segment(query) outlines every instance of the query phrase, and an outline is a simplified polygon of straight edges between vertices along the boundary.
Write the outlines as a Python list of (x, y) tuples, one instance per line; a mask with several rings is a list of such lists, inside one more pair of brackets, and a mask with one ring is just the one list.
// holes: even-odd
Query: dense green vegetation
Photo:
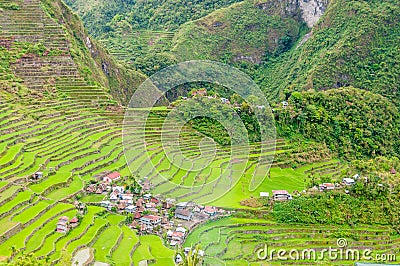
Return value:
[[(399, 25), (400, 9), (395, 0), (385, 1), (357, 1), (339, 0), (331, 3), (328, 7), (325, 14), (308, 35), (302, 39), (307, 30), (300, 21), (297, 15), (281, 15), (286, 11), (275, 5), (271, 5), (270, 10), (261, 10), (258, 2), (245, 1), (228, 6), (231, 2), (219, 4), (204, 2), (175, 3), (171, 1), (144, 2), (140, 1), (133, 3), (130, 8), (115, 1), (109, 4), (83, 4), (79, 1), (71, 1), (71, 5), (80, 13), (90, 10), (99, 17), (103, 14), (120, 14), (108, 19), (110, 32), (101, 37), (101, 31), (96, 27), (90, 27), (91, 33), (101, 39), (105, 39), (104, 44), (121, 59), (131, 63), (133, 67), (149, 73), (180, 60), (206, 58), (233, 63), (245, 70), (260, 84), (271, 100), (283, 99), (286, 91), (310, 89), (328, 89), (351, 85), (355, 87), (372, 91), (388, 97), (395, 102), (398, 98), (399, 73), (396, 65), (399, 60), (398, 45), (400, 41)], [(198, 16), (188, 17), (181, 10), (200, 10)], [(166, 35), (164, 29), (171, 31), (177, 29), (177, 25), (182, 25), (177, 32)], [(159, 33), (137, 32), (137, 30), (159, 30)], [(103, 7), (101, 14), (97, 8)]]
[(349, 195), (342, 192), (324, 193), (299, 197), (287, 202), (275, 203), (273, 213), (278, 222), (284, 223), (307, 224), (333, 224), (342, 225), (346, 224), (350, 225), (367, 224), (392, 225), (399, 233), (399, 219), (398, 214), (400, 210), (399, 199), (399, 187), (389, 192), (388, 185), (379, 186), (380, 178), (371, 177), (368, 182), (359, 181), (351, 188)]
[[(276, 105), (274, 109), (276, 126), (279, 136), (295, 140), (298, 138), (309, 139), (323, 144), (343, 158), (349, 159), (360, 158), (367, 158), (384, 155), (397, 156), (400, 152), (400, 131), (398, 127), (400, 123), (400, 116), (395, 105), (384, 97), (367, 91), (350, 87), (318, 92), (309, 91), (300, 93), (295, 91), (288, 99), (289, 106), (285, 108), (280, 104)], [(193, 128), (212, 138), (222, 145), (230, 145), (230, 138), (227, 129), (221, 124), (210, 118), (204, 117), (191, 117), (199, 110), (203, 110), (204, 115), (210, 110), (224, 113), (221, 121), (234, 118), (228, 114), (233, 106), (227, 105), (218, 108), (219, 99), (209, 99), (205, 97), (186, 101), (179, 101), (179, 110), (186, 119), (193, 119), (189, 122)], [(247, 103), (242, 103), (235, 111), (245, 125), (250, 142), (256, 142), (260, 141), (259, 125), (254, 114)]]
[(182, 26), (175, 36), (173, 44), (172, 52), (180, 60), (205, 59), (212, 59), (230, 63), (241, 61), (257, 64), (261, 62), (266, 57), (275, 56), (285, 51), (289, 50), (299, 35), (301, 24), (296, 20), (292, 18), (283, 18), (277, 15), (268, 15), (262, 10), (258, 8), (250, 1), (244, 1), (219, 10), (201, 19), (189, 22)]
[(165, 0), (133, 1), (134, 0), (124, 1), (120, 0), (104, 1), (94, 1), (68, 0), (65, 2), (81, 15), (82, 19), (89, 30), (94, 36), (99, 36), (104, 33), (110, 32), (115, 30), (116, 22), (123, 21), (127, 28), (136, 29), (166, 30), (169, 31), (175, 30), (181, 25), (188, 21), (201, 18), (213, 11), (239, 1), (240, 0), (222, 0), (224, 1), (208, 0), (203, 1), (197, 0), (193, 1)]
[(397, 65), (400, 60), (399, 46), (400, 40), (400, 29), (399, 25), (400, 9), (397, 0), (381, 1), (377, 0), (363, 1), (336, 0), (331, 2), (324, 15), (316, 26), (312, 29), (311, 36), (304, 44), (259, 67), (255, 75), (267, 92), (273, 95), (279, 94), (282, 99), (285, 90), (296, 91), (312, 88), (317, 89), (328, 89), (351, 85), (355, 87), (372, 91), (386, 96), (392, 101), (396, 102), (400, 99), (398, 89), (400, 82), (400, 74)]
[[(260, 142), (260, 126), (254, 115), (251, 111), (248, 105), (244, 105), (243, 107), (233, 110), (231, 105), (226, 104), (222, 104), (219, 98), (213, 99), (215, 98), (210, 99), (206, 97), (197, 98), (181, 101), (177, 104), (178, 108), (179, 116), (188, 121), (193, 128), (206, 135), (212, 138), (221, 145), (229, 145), (233, 142), (236, 143), (240, 143), (244, 141), (246, 136), (251, 143)], [(238, 139), (232, 139), (234, 131), (242, 128), (242, 122), (247, 132), (236, 132)]]
[(340, 156), (345, 157), (357, 158), (381, 155), (396, 155), (400, 154), (399, 130), (400, 118), (398, 110), (389, 100), (379, 95), (349, 87), (349, 88), (336, 89), (320, 92), (315, 92), (293, 93), (289, 99), (289, 107), (277, 110), (276, 115), (277, 126), (280, 133), (284, 136), (289, 137), (300, 134), (307, 138), (310, 138), (326, 144), (330, 149), (336, 151)]
[(96, 37), (99, 40), (119, 59), (124, 62), (129, 64), (133, 69), (139, 69), (146, 74), (150, 75), (164, 67), (173, 64), (177, 62), (175, 56), (170, 53), (165, 53), (171, 48), (171, 44), (174, 33), (180, 26), (186, 22), (194, 19), (198, 19), (220, 8), (230, 5), (239, 0), (230, 0), (218, 1), (214, 0), (198, 1), (159, 0), (143, 1), (123, 1), (119, 0), (107, 1), (93, 1), (69, 0), (65, 2), (72, 7), (82, 18), (91, 35)]
[(122, 0), (100, 1), (90, 1), (68, 0), (63, 1), (79, 14), (89, 32), (94, 36), (98, 36), (102, 33), (109, 31), (111, 27), (106, 24), (110, 22), (114, 17), (119, 14), (126, 14), (131, 10), (131, 6), (135, 3), (135, 1), (129, 0)]

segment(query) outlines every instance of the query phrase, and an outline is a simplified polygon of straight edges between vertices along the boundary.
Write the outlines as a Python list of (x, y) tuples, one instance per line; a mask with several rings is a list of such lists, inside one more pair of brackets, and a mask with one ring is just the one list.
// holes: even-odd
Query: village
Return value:
[[(157, 235), (164, 241), (165, 245), (174, 248), (181, 249), (184, 255), (187, 256), (192, 248), (188, 247), (182, 248), (187, 236), (195, 227), (211, 220), (215, 220), (226, 216), (230, 216), (233, 212), (212, 206), (204, 206), (191, 202), (178, 202), (174, 199), (170, 198), (166, 198), (162, 195), (154, 195), (151, 193), (152, 182), (146, 177), (133, 183), (129, 181), (118, 172), (107, 172), (90, 181), (85, 188), (85, 195), (99, 195), (102, 200), (98, 202), (94, 202), (86, 203), (89, 205), (95, 205), (103, 207), (107, 212), (120, 214), (126, 216), (125, 223), (129, 228), (136, 231), (139, 236), (147, 234)], [(341, 182), (320, 184), (303, 191), (305, 193), (325, 193), (323, 192), (343, 189), (348, 194), (351, 186), (355, 185), (358, 180), (368, 181), (356, 173), (354, 176), (342, 178)], [(86, 204), (78, 201), (77, 199), (74, 204), (78, 212), (77, 216), (71, 219), (66, 216), (59, 217), (55, 232), (60, 233), (67, 234), (69, 231), (78, 226), (81, 219), (86, 214), (87, 208)], [(291, 195), (287, 190), (272, 190), (272, 196), (267, 192), (260, 192), (260, 198), (266, 198), (268, 202), (281, 201), (289, 201), (301, 194), (294, 191)], [(184, 260), (178, 252), (174, 258), (175, 263), (178, 264)], [(35, 173), (34, 179), (40, 178), (43, 173)], [(198, 250), (200, 256), (205, 256), (204, 250)], [(389, 173), (396, 174), (393, 168)]]
[[(133, 186), (122, 179), (120, 173), (116, 172), (112, 172), (103, 176), (103, 178), (89, 184), (85, 189), (86, 194), (91, 194), (104, 195), (104, 199), (97, 203), (93, 203), (105, 208), (107, 211), (126, 215), (131, 229), (137, 230), (139, 235), (148, 234), (156, 234), (163, 238), (169, 246), (173, 247), (182, 245), (187, 235), (195, 226), (206, 221), (231, 214), (231, 212), (212, 206), (205, 206), (199, 205), (193, 202), (177, 202), (173, 199), (165, 198), (161, 195), (151, 195), (151, 183), (146, 177), (138, 182), (140, 186)], [(69, 221), (68, 217), (60, 217), (56, 230), (57, 232), (66, 233), (78, 223), (78, 219), (75, 218)], [(81, 214), (84, 214), (85, 205), (77, 201), (74, 204)]]
[[(156, 234), (163, 238), (169, 246), (173, 247), (182, 245), (189, 232), (196, 226), (206, 221), (220, 217), (230, 215), (233, 211), (228, 211), (212, 206), (204, 206), (191, 202), (176, 202), (175, 199), (165, 198), (161, 195), (155, 195), (151, 194), (151, 183), (146, 177), (138, 181), (139, 186), (132, 186), (122, 179), (120, 172), (112, 172), (92, 182), (85, 188), (86, 195), (104, 195), (103, 201), (97, 202), (92, 202), (91, 205), (98, 205), (106, 209), (107, 211), (126, 215), (131, 229), (137, 230), (139, 235), (150, 234)], [(342, 183), (323, 183), (318, 186), (311, 187), (310, 191), (319, 192), (345, 188), (353, 185), (361, 177), (357, 174), (350, 178), (343, 178)], [(272, 201), (285, 201), (292, 200), (293, 196), (286, 190), (272, 190), (272, 196), (267, 192), (260, 192), (260, 198), (266, 198)], [(65, 233), (79, 224), (79, 218), (75, 217), (71, 219), (65, 216), (60, 217), (56, 227), (56, 232)], [(80, 215), (84, 215), (87, 207), (84, 203), (75, 200), (74, 204)], [(39, 172), (34, 175), (35, 180), (43, 174)]]

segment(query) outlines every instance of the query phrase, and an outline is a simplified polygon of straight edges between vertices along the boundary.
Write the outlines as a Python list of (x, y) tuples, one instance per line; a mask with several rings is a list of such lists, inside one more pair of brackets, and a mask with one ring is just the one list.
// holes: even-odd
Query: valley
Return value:
[[(191, 265), (188, 259), (200, 260), (199, 265), (353, 265), (357, 261), (395, 264), (400, 246), (400, 185), (400, 134), (398, 54), (398, 1), (297, 1), (278, 4), (272, 1), (191, 1), (185, 4), (178, 1), (122, 1), (3, 0), (0, 4), (0, 265)], [(141, 83), (161, 69), (183, 61), (195, 59), (216, 60), (237, 68), (251, 77), (261, 89), (270, 103), (277, 138), (262, 144), (254, 113), (267, 107), (248, 102), (216, 86), (199, 82), (184, 84), (150, 108), (133, 108), (127, 104)], [(236, 149), (250, 150), (247, 158), (233, 157), (227, 128), (206, 117), (199, 117), (183, 125), (175, 136), (179, 122), (169, 118), (175, 107), (186, 117), (197, 103), (217, 112), (222, 104), (243, 119), (251, 140)], [(289, 254), (311, 249), (317, 252), (330, 248), (357, 253), (370, 251), (369, 257), (312, 258), (300, 257), (288, 259), (261, 257), (282, 249)], [(180, 156), (194, 160), (201, 168), (185, 165)], [(168, 148), (164, 139), (175, 138), (179, 146)], [(254, 176), (263, 181), (254, 189), (252, 185)]]

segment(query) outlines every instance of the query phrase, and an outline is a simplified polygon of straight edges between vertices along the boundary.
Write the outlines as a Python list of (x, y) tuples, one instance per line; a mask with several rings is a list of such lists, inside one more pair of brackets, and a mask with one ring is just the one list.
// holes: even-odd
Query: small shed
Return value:
[(34, 180), (38, 180), (43, 178), (43, 172), (37, 172), (33, 174), (32, 179)]

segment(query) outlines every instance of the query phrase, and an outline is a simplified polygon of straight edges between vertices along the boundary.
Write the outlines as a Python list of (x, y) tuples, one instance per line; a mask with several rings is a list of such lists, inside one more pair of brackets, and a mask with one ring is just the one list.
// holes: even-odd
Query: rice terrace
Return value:
[(379, 1), (319, 0), (279, 1), (259, 0), (133, 1), (111, 0), (0, 0), (0, 265), (315, 265), (398, 265), (400, 258), (400, 110), (399, 80), (400, 6), (397, 0)]

